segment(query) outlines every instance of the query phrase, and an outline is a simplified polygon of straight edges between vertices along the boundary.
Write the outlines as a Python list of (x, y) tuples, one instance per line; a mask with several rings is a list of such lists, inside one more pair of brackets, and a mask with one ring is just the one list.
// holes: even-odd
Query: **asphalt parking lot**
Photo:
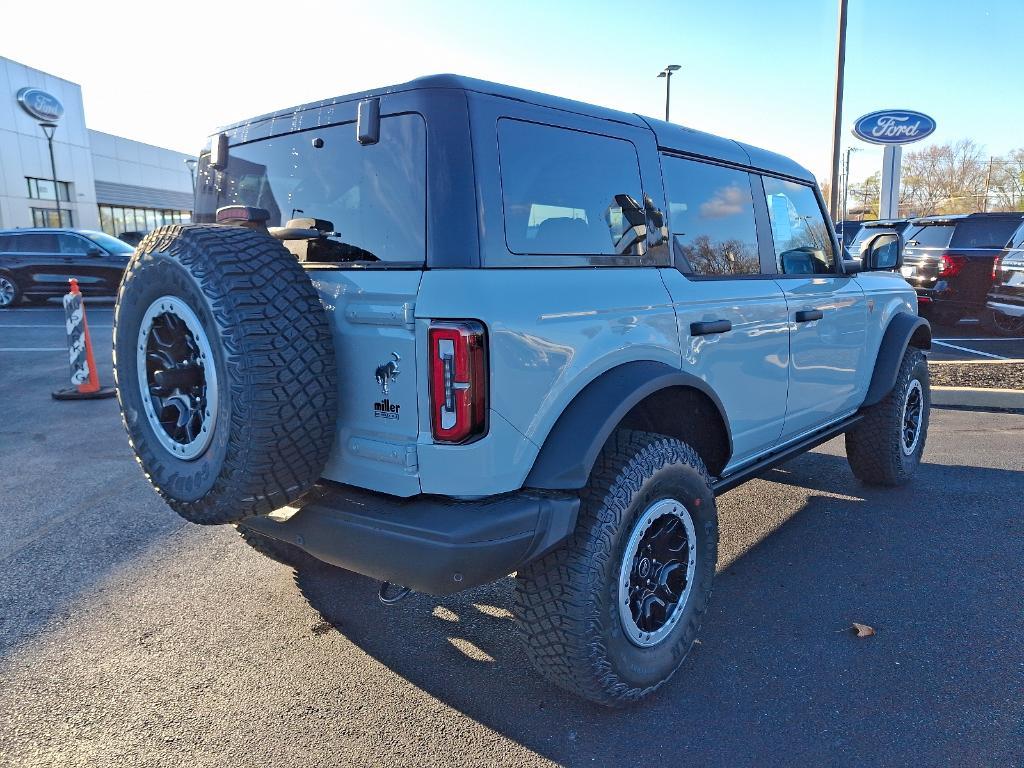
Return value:
[[(443, 600), (418, 595), (390, 609), (377, 604), (375, 582), (306, 559), (289, 568), (256, 554), (229, 528), (186, 525), (157, 499), (132, 458), (113, 401), (54, 402), (49, 391), (67, 384), (61, 312), (56, 305), (0, 314), (0, 520), (0, 765), (547, 765), (938, 765), (1019, 766), (1024, 764), (1024, 612), (1019, 583), (1024, 549), (1024, 415), (934, 409), (926, 457), (914, 484), (891, 492), (864, 487), (852, 479), (838, 439), (720, 498), (722, 537), (719, 579), (701, 638), (676, 678), (650, 702), (622, 711), (605, 711), (568, 697), (536, 678), (516, 644), (509, 616), (511, 580)], [(110, 383), (110, 304), (89, 303), (103, 383)], [(854, 620), (876, 628), (874, 637), (859, 639), (847, 630)]]

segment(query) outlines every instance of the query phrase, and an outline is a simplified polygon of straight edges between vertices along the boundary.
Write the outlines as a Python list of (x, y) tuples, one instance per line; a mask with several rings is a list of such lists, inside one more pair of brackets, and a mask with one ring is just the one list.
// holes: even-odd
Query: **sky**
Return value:
[[(82, 85), (88, 127), (192, 154), (215, 127), (280, 108), (442, 72), (464, 74), (657, 117), (664, 116), (664, 80), (655, 76), (668, 63), (683, 67), (672, 80), (672, 121), (790, 155), (824, 181), (829, 175), (838, 0), (735, 0), (623, 3), (545, 0), (357, 3), (296, 1), (263, 3), (46, 0), (45, 6), (20, 0), (6, 2), (0, 54)], [(848, 130), (855, 117), (884, 107), (923, 111), (937, 120), (937, 132), (921, 146), (970, 137), (995, 156), (1024, 144), (1024, 83), (1021, 64), (1024, 0), (849, 0), (843, 147), (857, 146), (850, 165), (853, 182), (881, 168), (881, 149), (854, 139)]]

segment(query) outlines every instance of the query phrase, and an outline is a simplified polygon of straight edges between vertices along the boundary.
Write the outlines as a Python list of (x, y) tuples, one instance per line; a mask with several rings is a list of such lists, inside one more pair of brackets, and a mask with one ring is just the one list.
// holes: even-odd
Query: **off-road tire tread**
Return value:
[[(293, 255), (268, 235), (240, 227), (193, 224), (160, 227), (145, 237), (136, 250), (122, 280), (114, 321), (114, 338), (117, 334), (121, 294), (131, 289), (133, 274), (153, 252), (177, 261), (193, 275), (220, 329), (209, 333), (211, 344), (222, 343), (232, 407), (227, 454), (212, 488), (195, 502), (175, 499), (146, 472), (152, 484), (169, 505), (189, 521), (202, 524), (224, 524), (273, 511), (298, 499), (320, 478), (333, 443), (337, 409), (335, 352), (326, 314), (311, 281)], [(136, 443), (138, 433), (126, 421), (120, 389), (127, 382), (134, 384), (134, 347), (121, 364), (114, 346), (114, 377), (122, 407), (122, 420), (138, 462), (145, 471), (144, 448)]]
[[(630, 521), (625, 520), (632, 498), (646, 480), (667, 463), (685, 463), (698, 470), (710, 489), (712, 479), (697, 452), (690, 446), (674, 438), (648, 432), (620, 429), (611, 437), (597, 459), (586, 488), (581, 492), (581, 505), (575, 530), (565, 544), (518, 572), (512, 612), (530, 661), (544, 677), (567, 691), (606, 706), (619, 706), (642, 699), (660, 687), (671, 675), (654, 685), (644, 688), (629, 686), (617, 676), (607, 661), (608, 653), (599, 630), (606, 620), (602, 612), (588, 600), (588, 596), (601, 588), (601, 564), (616, 556), (612, 542), (615, 531)], [(696, 607), (693, 630), (694, 636), (706, 609), (710, 590), (702, 604)], [(712, 535), (717, 549), (717, 526)]]
[(904, 397), (915, 370), (920, 367), (925, 413), (917, 453), (921, 455), (926, 441), (928, 425), (927, 411), (930, 406), (929, 378), (926, 357), (920, 349), (908, 347), (901, 364), (894, 387), (882, 400), (866, 409), (864, 418), (845, 434), (845, 443), (848, 462), (855, 476), (865, 484), (889, 487), (901, 486), (911, 479), (916, 463), (908, 470), (901, 447), (902, 409)]

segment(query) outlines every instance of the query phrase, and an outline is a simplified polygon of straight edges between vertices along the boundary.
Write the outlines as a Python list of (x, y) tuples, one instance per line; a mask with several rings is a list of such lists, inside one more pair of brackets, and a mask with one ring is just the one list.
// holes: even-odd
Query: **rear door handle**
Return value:
[(824, 314), (822, 310), (800, 310), (795, 313), (795, 318), (796, 322), (806, 322), (823, 319)]
[(730, 331), (732, 327), (731, 321), (723, 319), (718, 320), (698, 322), (694, 322), (690, 324), (690, 331), (692, 336), (708, 335), (724, 333)]

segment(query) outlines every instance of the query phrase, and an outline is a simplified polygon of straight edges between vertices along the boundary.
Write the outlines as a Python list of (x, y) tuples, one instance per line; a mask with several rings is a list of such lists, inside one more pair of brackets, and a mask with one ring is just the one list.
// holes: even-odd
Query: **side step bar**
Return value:
[(857, 413), (819, 432), (813, 434), (774, 453), (769, 454), (752, 464), (714, 481), (712, 487), (716, 496), (726, 492), (797, 455), (801, 454), (846, 431), (864, 417), (861, 413)]

